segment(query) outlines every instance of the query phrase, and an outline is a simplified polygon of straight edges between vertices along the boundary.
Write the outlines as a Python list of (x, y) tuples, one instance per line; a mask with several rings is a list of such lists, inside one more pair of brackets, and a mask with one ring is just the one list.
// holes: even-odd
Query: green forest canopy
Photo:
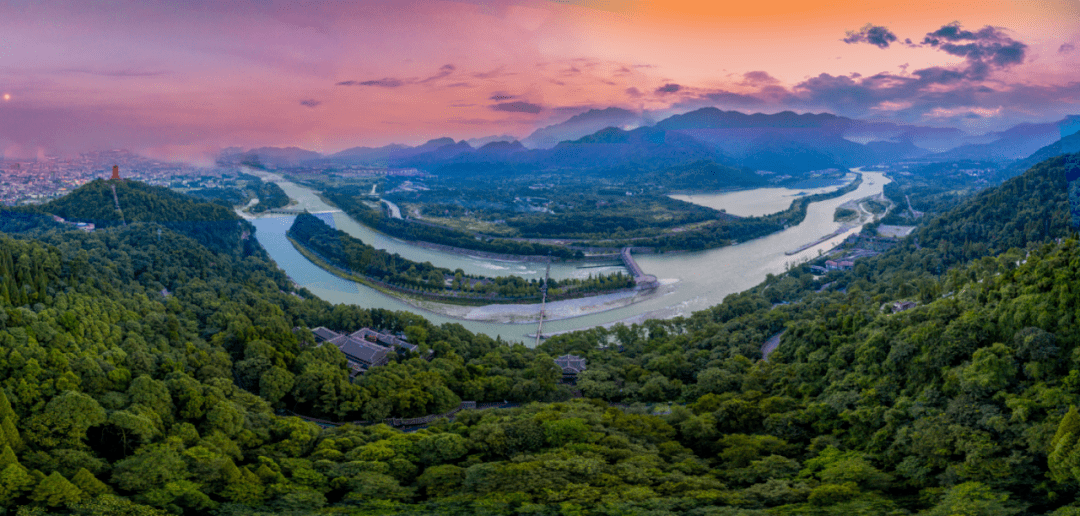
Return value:
[[(571, 333), (530, 349), (469, 333), (457, 325), (433, 326), (417, 315), (330, 305), (293, 286), (257, 246), (244, 247), (201, 232), (181, 233), (153, 220), (155, 204), (193, 210), (195, 202), (147, 187), (144, 206), (132, 197), (125, 208), (149, 217), (91, 234), (50, 227), (24, 228), (49, 219), (23, 220), (21, 233), (0, 237), (0, 504), (79, 514), (215, 513), (462, 514), (1073, 514), (1080, 481), (1080, 416), (1069, 408), (1080, 404), (1080, 292), (1080, 246), (1069, 223), (1066, 171), (1075, 157), (1049, 160), (933, 220), (887, 253), (821, 279), (797, 269), (689, 317)], [(331, 346), (315, 347), (307, 328), (321, 325), (346, 331), (364, 326), (403, 332), (436, 358), (403, 357), (350, 382), (341, 353)], [(465, 400), (518, 402), (522, 407), (468, 412), (408, 434), (382, 426), (324, 428), (281, 413), (295, 412), (334, 420), (377, 419), (445, 412)], [(563, 384), (551, 357), (569, 352), (587, 357), (588, 367), (573, 387)], [(760, 361), (760, 343), (780, 330), (787, 330), (768, 362)], [(900, 299), (918, 300), (919, 307), (889, 315), (880, 305)], [(647, 415), (641, 403), (672, 404), (665, 415)]]

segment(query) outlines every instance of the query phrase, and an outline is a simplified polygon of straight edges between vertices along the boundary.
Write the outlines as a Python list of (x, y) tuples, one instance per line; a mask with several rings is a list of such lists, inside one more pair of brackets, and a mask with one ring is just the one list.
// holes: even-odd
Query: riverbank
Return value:
[[(377, 216), (354, 205), (345, 206), (356, 199), (333, 192), (315, 192), (320, 200), (341, 209), (355, 221), (368, 229), (415, 247), (474, 258), (516, 262), (544, 263), (550, 261), (569, 263), (584, 261), (591, 255), (607, 256), (626, 246), (633, 246), (637, 252), (680, 251), (695, 251), (720, 248), (740, 242), (763, 237), (802, 222), (809, 204), (840, 197), (858, 189), (862, 182), (862, 174), (855, 170), (851, 181), (837, 189), (811, 194), (800, 192), (785, 209), (766, 216), (752, 219), (722, 214), (698, 227), (677, 228), (659, 235), (619, 239), (586, 240), (586, 246), (554, 242), (568, 239), (543, 239), (549, 243), (540, 244), (538, 239), (532, 239), (487, 235), (410, 217), (402, 219), (393, 217)], [(528, 251), (534, 253), (548, 249), (545, 254), (523, 254)], [(515, 248), (523, 252), (518, 255)]]
[[(864, 172), (864, 181), (856, 190), (839, 198), (812, 203), (803, 221), (779, 232), (731, 246), (696, 252), (634, 253), (634, 258), (645, 272), (659, 275), (661, 287), (652, 292), (624, 294), (622, 300), (591, 299), (567, 305), (553, 318), (545, 317), (544, 334), (550, 335), (592, 327), (640, 323), (647, 320), (685, 316), (721, 303), (727, 295), (745, 290), (764, 281), (768, 274), (778, 274), (787, 269), (791, 261), (813, 257), (839, 243), (841, 235), (790, 257), (784, 252), (836, 230), (840, 225), (833, 220), (834, 209), (848, 201), (878, 194), (889, 180), (879, 172)], [(532, 346), (536, 338), (525, 335), (536, 333), (539, 305), (506, 305), (491, 310), (511, 310), (515, 313), (492, 313), (482, 307), (450, 306), (402, 298), (331, 274), (304, 257), (285, 237), (292, 217), (261, 217), (252, 221), (257, 227), (256, 237), (274, 260), (302, 287), (328, 302), (352, 304), (365, 308), (411, 311), (436, 324), (459, 324), (471, 331)], [(495, 270), (519, 276), (543, 277), (543, 266), (476, 260), (408, 245), (356, 225), (346, 214), (337, 213), (338, 228), (357, 232), (354, 236), (377, 242), (379, 247), (417, 261), (429, 261), (438, 266), (451, 269), (462, 268), (471, 274), (485, 275)], [(730, 213), (750, 213), (764, 205), (791, 205), (793, 191), (773, 188), (723, 200)], [(333, 209), (320, 200), (314, 191), (285, 182), (283, 188), (311, 212)], [(576, 268), (556, 263), (552, 268), (552, 278), (560, 270), (561, 277), (575, 277)], [(573, 304), (597, 305), (585, 312), (573, 308)], [(550, 314), (554, 308), (550, 303), (547, 308)]]
[[(576, 318), (623, 308), (667, 295), (675, 291), (675, 280), (670, 280), (656, 288), (645, 290), (631, 290), (567, 300), (549, 301), (543, 306), (545, 323)], [(448, 317), (468, 321), (509, 324), (537, 324), (542, 304), (494, 304), (472, 307), (442, 304), (420, 300), (410, 299), (404, 301), (419, 308)]]
[[(351, 273), (328, 262), (319, 255), (291, 237), (287, 236), (288, 240), (301, 255), (323, 270), (340, 278), (358, 283), (394, 297), (412, 306), (444, 316), (473, 321), (514, 324), (538, 323), (541, 304), (531, 299), (504, 300), (500, 303), (492, 303), (490, 299), (443, 296), (400, 287)], [(627, 306), (663, 294), (655, 287), (644, 290), (639, 287), (552, 301), (548, 301), (544, 307), (546, 320), (556, 320), (583, 316)]]

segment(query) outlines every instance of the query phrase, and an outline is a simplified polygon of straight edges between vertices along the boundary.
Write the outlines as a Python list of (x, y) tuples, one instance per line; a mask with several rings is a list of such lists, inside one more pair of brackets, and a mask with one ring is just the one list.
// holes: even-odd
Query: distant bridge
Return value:
[(633, 258), (631, 253), (632, 247), (624, 247), (618, 257), (633, 276), (636, 286), (641, 289), (655, 288), (659, 285), (658, 280), (655, 275), (646, 275)]
[(268, 210), (264, 213), (297, 215), (306, 211), (311, 214), (330, 213), (339, 213), (343, 210), (324, 210), (314, 211), (306, 210), (300, 207), (291, 207), (287, 208), (273, 208)]

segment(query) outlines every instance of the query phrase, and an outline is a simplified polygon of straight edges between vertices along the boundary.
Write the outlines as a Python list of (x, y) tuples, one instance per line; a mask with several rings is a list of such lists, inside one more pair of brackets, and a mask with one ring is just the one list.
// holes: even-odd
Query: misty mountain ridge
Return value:
[(610, 107), (603, 109), (593, 109), (574, 116), (563, 122), (538, 129), (521, 141), (526, 147), (534, 149), (549, 149), (564, 141), (574, 140), (588, 135), (609, 127), (624, 127), (645, 125), (643, 115), (623, 108)]
[[(281, 148), (265, 147), (223, 155), (218, 162), (279, 167), (322, 161), (342, 164), (411, 167), (434, 171), (451, 166), (458, 172), (466, 172), (471, 164), (482, 164), (489, 169), (497, 162), (517, 170), (576, 168), (612, 169), (626, 167), (652, 169), (704, 160), (763, 171), (798, 173), (830, 168), (849, 168), (908, 159), (939, 160), (967, 159), (1006, 162), (1023, 158), (1067, 135), (1080, 131), (1080, 116), (1070, 116), (1056, 122), (1018, 125), (1003, 131), (973, 136), (954, 128), (922, 127), (889, 122), (858, 120), (827, 113), (745, 113), (708, 107), (668, 117), (654, 124), (630, 129), (619, 128), (644, 122), (641, 114), (615, 107), (587, 111), (558, 124), (542, 128), (520, 141), (505, 136), (457, 141), (449, 137), (436, 138), (414, 147), (395, 143), (381, 147), (356, 147), (326, 156), (294, 147)], [(555, 142), (555, 137), (572, 136)]]

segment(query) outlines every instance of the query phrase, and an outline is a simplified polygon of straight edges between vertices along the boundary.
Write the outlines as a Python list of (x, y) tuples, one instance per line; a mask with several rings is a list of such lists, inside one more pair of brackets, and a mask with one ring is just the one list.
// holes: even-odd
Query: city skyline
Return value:
[(1080, 111), (1080, 73), (1067, 65), (1080, 56), (1080, 3), (1074, 1), (1006, 2), (861, 2), (856, 8), (835, 2), (792, 2), (716, 7), (697, 2), (471, 1), (322, 3), (312, 6), (277, 1), (165, 3), (117, 1), (91, 8), (76, 2), (15, 0), (0, 7), (0, 26), (8, 37), (0, 53), (0, 150), (6, 158), (124, 147), (161, 159), (201, 161), (225, 147), (296, 146), (325, 153), (359, 145), (415, 144), (444, 135), (460, 139), (506, 134), (519, 137), (592, 108), (616, 107), (665, 115), (710, 106), (747, 112), (819, 112), (924, 125), (957, 127), (976, 133), (1003, 129), (1016, 123), (1057, 120)]

